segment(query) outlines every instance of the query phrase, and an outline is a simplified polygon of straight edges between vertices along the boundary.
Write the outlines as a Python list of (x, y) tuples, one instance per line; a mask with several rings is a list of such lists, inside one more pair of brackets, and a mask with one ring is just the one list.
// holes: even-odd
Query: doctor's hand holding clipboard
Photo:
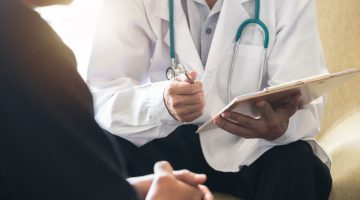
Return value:
[(260, 118), (256, 119), (252, 117), (235, 112), (225, 112), (220, 115), (214, 116), (213, 122), (220, 128), (228, 132), (241, 137), (248, 139), (255, 138), (259, 138), (271, 141), (275, 140), (279, 138), (285, 133), (288, 128), (289, 120), (291, 116), (295, 114), (298, 109), (299, 104), (301, 95), (300, 93), (297, 93), (279, 102), (275, 105), (271, 105), (267, 102), (263, 100), (256, 103), (256, 106), (261, 114)]
[(164, 102), (168, 110), (172, 117), (181, 122), (190, 122), (196, 119), (202, 115), (205, 105), (203, 86), (201, 82), (195, 81), (197, 75), (195, 71), (190, 72), (177, 77), (173, 78), (170, 83), (165, 89), (164, 94)]

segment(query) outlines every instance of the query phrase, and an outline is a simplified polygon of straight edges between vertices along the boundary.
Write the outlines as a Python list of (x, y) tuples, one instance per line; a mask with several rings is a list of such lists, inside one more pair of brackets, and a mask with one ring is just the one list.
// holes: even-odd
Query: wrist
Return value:
[(163, 100), (165, 107), (172, 118), (176, 120), (176, 121), (180, 121), (174, 116), (176, 116), (175, 113), (172, 112), (167, 103), (169, 101), (166, 99), (164, 99), (168, 97), (168, 95), (166, 91), (166, 87), (163, 93)]
[(150, 187), (152, 183), (153, 177), (150, 175), (146, 175), (148, 176), (136, 177), (128, 178), (127, 180), (134, 189), (136, 190), (140, 197), (140, 199), (145, 199), (148, 193)]

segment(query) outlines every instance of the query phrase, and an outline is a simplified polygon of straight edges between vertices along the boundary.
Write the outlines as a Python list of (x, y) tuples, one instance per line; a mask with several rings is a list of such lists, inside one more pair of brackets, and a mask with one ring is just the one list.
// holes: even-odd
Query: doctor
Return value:
[(327, 72), (324, 62), (316, 22), (316, 8), (314, 0), (286, 1), (282, 0), (150, 0), (105, 0), (98, 23), (87, 81), (92, 91), (95, 101), (96, 118), (103, 128), (118, 136), (118, 141), (123, 146), (131, 176), (149, 173), (154, 162), (164, 159), (168, 160), (176, 168), (188, 168), (196, 172), (206, 173), (208, 177), (207, 184), (211, 189), (229, 193), (247, 199), (327, 199), (331, 188), (331, 179), (328, 166), (329, 159), (313, 138), (319, 130), (320, 119), (323, 109), (323, 99), (321, 98), (298, 110), (298, 104), (301, 94), (291, 96), (273, 105), (264, 101), (256, 102), (262, 118), (255, 119), (236, 113), (228, 113), (212, 118), (218, 129), (195, 134), (198, 125), (211, 118), (234, 97), (291, 80)]

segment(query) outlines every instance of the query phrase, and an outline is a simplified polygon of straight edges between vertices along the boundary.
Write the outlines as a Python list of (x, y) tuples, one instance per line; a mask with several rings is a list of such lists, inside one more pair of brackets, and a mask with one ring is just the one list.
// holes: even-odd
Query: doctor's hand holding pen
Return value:
[(260, 138), (271, 141), (275, 140), (281, 137), (286, 131), (288, 127), (290, 117), (295, 114), (298, 108), (301, 95), (300, 92), (281, 101), (275, 105), (271, 105), (265, 101), (260, 101), (255, 104), (260, 112), (261, 117), (257, 119), (241, 114), (234, 112), (225, 112), (220, 115), (215, 117), (213, 121), (217, 126), (228, 132), (241, 137), (250, 139), (251, 138)]
[(196, 119), (202, 115), (205, 104), (203, 88), (202, 82), (196, 81), (196, 72), (191, 70), (188, 74), (172, 79), (169, 85), (164, 92), (164, 99), (165, 105), (171, 115), (177, 120), (181, 122), (190, 122)]

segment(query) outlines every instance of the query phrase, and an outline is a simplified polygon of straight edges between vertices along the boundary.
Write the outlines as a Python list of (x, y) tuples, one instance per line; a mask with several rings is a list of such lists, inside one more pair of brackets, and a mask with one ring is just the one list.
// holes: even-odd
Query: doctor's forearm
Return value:
[[(163, 97), (164, 88), (168, 85), (167, 81), (143, 85), (121, 85), (114, 87), (106, 87), (110, 89), (96, 90), (92, 84), (94, 98), (96, 107), (96, 119), (101, 126), (106, 130), (114, 134), (125, 138), (131, 141), (135, 144), (139, 146), (155, 138), (164, 137), (172, 131), (181, 123), (171, 117), (164, 104)], [(96, 85), (105, 85), (99, 83)]]

